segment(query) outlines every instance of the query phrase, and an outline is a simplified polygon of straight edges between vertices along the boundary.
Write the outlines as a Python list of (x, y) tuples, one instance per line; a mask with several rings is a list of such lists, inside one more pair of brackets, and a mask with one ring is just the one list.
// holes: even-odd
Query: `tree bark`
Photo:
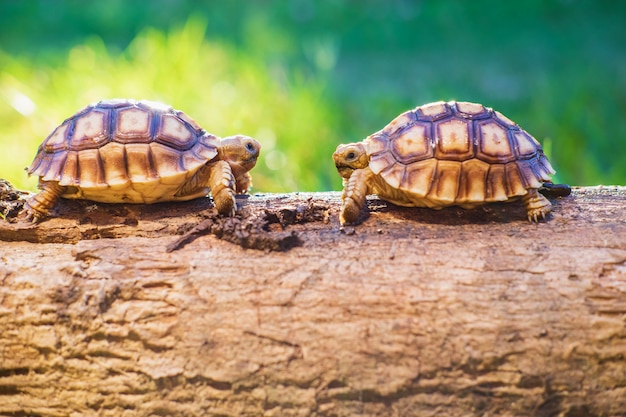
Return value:
[(472, 210), (453, 208), (439, 210), (399, 208), (370, 197), (369, 212), (360, 226), (342, 229), (338, 225), (339, 193), (258, 195), (241, 202), (242, 210), (233, 220), (216, 217), (207, 198), (184, 203), (143, 206), (97, 204), (79, 201), (61, 201), (55, 217), (36, 225), (0, 222), (0, 416), (326, 416), (626, 416), (626, 187), (575, 188), (570, 197), (551, 199), (554, 209), (546, 222), (530, 224), (520, 204), (495, 204)]

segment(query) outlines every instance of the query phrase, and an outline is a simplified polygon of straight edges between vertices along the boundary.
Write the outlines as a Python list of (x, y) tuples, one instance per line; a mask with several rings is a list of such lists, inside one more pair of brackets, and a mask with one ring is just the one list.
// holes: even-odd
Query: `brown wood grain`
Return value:
[(452, 208), (440, 210), (398, 208), (371, 197), (368, 201), (370, 213), (358, 227), (341, 229), (337, 221), (340, 193), (257, 195), (241, 201), (242, 209), (235, 219), (217, 218), (208, 200), (146, 206), (107, 205), (63, 200), (55, 217), (34, 226), (0, 221), (0, 416), (450, 416), (626, 416), (626, 187), (575, 187), (571, 196), (551, 200), (555, 208), (546, 223), (530, 224), (520, 204), (495, 204), (472, 210)]

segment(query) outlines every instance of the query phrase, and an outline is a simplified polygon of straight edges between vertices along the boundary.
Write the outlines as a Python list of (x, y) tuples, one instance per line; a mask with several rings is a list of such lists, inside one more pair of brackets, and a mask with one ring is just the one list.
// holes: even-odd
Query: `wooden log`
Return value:
[(367, 200), (371, 214), (357, 227), (341, 229), (337, 221), (340, 193), (257, 195), (239, 203), (244, 207), (235, 219), (216, 218), (208, 200), (146, 206), (107, 205), (63, 200), (55, 217), (36, 225), (0, 222), (0, 416), (457, 416), (626, 416), (626, 187), (575, 187), (570, 197), (552, 199), (554, 210), (546, 223), (530, 224), (520, 204), (495, 204), (472, 210), (452, 208), (440, 210), (398, 208), (374, 198)]

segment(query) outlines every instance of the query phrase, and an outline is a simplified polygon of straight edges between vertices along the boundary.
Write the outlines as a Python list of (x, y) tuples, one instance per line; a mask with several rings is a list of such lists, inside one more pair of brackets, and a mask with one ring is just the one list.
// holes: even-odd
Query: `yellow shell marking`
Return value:
[(491, 162), (508, 162), (515, 158), (505, 129), (495, 122), (490, 121), (479, 125), (479, 132), (478, 134), (481, 139), (478, 141), (479, 151), (485, 159)]
[(468, 124), (464, 121), (457, 119), (451, 119), (451, 120), (437, 124), (435, 136), (436, 135), (437, 150), (436, 157), (443, 159), (457, 159), (462, 160), (467, 159), (473, 156), (472, 142), (469, 138), (469, 133)]
[(164, 137), (163, 138), (172, 140), (174, 143), (187, 144), (194, 139), (193, 135), (189, 130), (177, 117), (173, 115), (165, 114), (162, 118), (161, 123), (160, 136)]
[(421, 159), (432, 156), (432, 148), (430, 139), (427, 134), (427, 127), (421, 124), (416, 124), (402, 134), (392, 140), (392, 148), (396, 156), (400, 161), (405, 162)]
[(106, 145), (106, 150), (104, 147), (100, 153), (102, 161), (105, 181), (112, 189), (117, 190), (126, 188), (130, 182), (126, 169), (125, 152), (125, 145), (113, 142)]
[(404, 112), (389, 123), (383, 130), (383, 132), (390, 135), (397, 131), (397, 130), (402, 128), (410, 124), (413, 120), (412, 115), (411, 117), (411, 112)]
[(425, 105), (419, 108), (425, 116), (435, 116), (443, 113), (446, 112), (445, 102), (441, 101), (437, 102), (436, 102)]
[(69, 123), (65, 123), (58, 127), (44, 142), (45, 143), (44, 148), (45, 152), (54, 152), (55, 150), (63, 148), (65, 146), (67, 130), (69, 126)]
[(516, 141), (517, 141), (517, 145), (519, 156), (527, 156), (531, 155), (535, 153), (539, 144), (531, 137), (523, 131), (518, 131), (520, 132), (515, 132), (514, 136)]
[(490, 166), (487, 178), (486, 195), (486, 201), (506, 201), (508, 198), (506, 187), (505, 165), (501, 164), (494, 164)]
[(437, 160), (433, 159), (428, 159), (407, 165), (403, 180), (399, 188), (405, 191), (409, 191), (419, 197), (424, 197), (429, 192), (437, 166)]
[(461, 173), (461, 163), (454, 161), (439, 160), (437, 163), (437, 170), (429, 193), (427, 197), (445, 204), (450, 204), (454, 202), (456, 198), (458, 190)]
[(484, 107), (480, 104), (468, 102), (457, 102), (456, 104), (459, 112), (462, 113), (471, 115), (475, 115), (483, 113), (485, 111)]
[(94, 148), (105, 139), (108, 131), (105, 121), (106, 117), (105, 113), (97, 111), (91, 111), (91, 112), (82, 116), (76, 120), (73, 136), (71, 142), (71, 146), (73, 149)]
[(149, 112), (138, 108), (120, 109), (117, 130), (117, 136), (121, 138), (150, 138), (150, 130), (151, 116)]
[(461, 177), (455, 203), (478, 202), (485, 201), (486, 184), (486, 180), (489, 169), (489, 164), (477, 159), (471, 159), (461, 163)]

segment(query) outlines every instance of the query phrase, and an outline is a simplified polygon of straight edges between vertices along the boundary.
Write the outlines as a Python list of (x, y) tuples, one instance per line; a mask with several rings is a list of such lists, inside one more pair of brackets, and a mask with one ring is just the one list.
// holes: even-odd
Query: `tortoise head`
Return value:
[(339, 145), (333, 155), (333, 159), (336, 167), (341, 177), (349, 179), (354, 170), (359, 169), (366, 168), (369, 163), (368, 157), (363, 143), (353, 143), (349, 144), (343, 144)]
[(242, 135), (236, 135), (228, 137), (222, 139), (218, 150), (220, 159), (228, 162), (236, 177), (251, 170), (256, 164), (260, 151), (261, 146), (258, 141), (250, 137)]

